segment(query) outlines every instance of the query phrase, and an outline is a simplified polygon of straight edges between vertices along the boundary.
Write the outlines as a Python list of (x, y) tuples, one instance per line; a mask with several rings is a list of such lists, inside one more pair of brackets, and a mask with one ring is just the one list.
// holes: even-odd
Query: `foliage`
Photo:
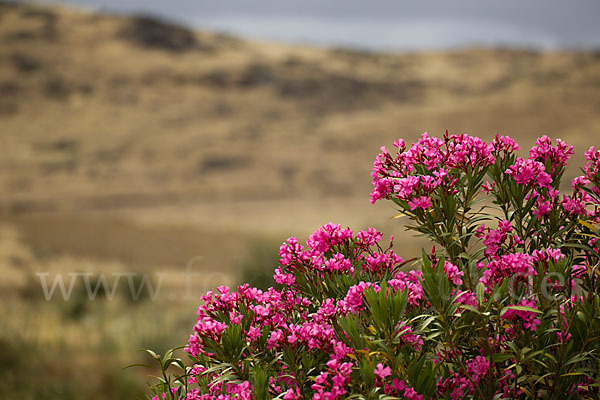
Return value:
[[(393, 237), (387, 247), (382, 244), (382, 234), (373, 228), (355, 233), (331, 222), (314, 232), (303, 247), (296, 238), (290, 238), (279, 248), (280, 261), (273, 277), (279, 286), (262, 291), (243, 284), (234, 291), (222, 286), (204, 296), (193, 332), (185, 348), (192, 362), (187, 366), (171, 355), (156, 356), (162, 375), (152, 388), (155, 398), (200, 399), (448, 399), (599, 398), (600, 365), (599, 222), (600, 189), (600, 154), (593, 147), (585, 154), (588, 161), (582, 176), (573, 179), (570, 194), (559, 194), (560, 181), (573, 149), (559, 139), (554, 146), (548, 137), (540, 137), (527, 158), (517, 157), (518, 144), (508, 137), (497, 137), (490, 143), (465, 135), (446, 135), (437, 139), (426, 135), (410, 147), (398, 139), (394, 156), (383, 147), (374, 164), (372, 202), (388, 199), (412, 222), (407, 228), (429, 238), (435, 245), (418, 260), (404, 260), (393, 252)], [(181, 372), (168, 374), (175, 367)]]

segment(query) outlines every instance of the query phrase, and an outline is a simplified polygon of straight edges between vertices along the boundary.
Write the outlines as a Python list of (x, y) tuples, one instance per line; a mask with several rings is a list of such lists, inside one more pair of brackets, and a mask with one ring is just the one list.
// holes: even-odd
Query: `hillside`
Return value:
[[(288, 235), (304, 236), (330, 220), (358, 229), (369, 225), (396, 236), (395, 250), (406, 259), (419, 254), (422, 242), (403, 232), (401, 219), (389, 219), (394, 212), (388, 204), (369, 205), (370, 168), (379, 148), (401, 137), (411, 142), (425, 131), (438, 135), (447, 130), (490, 138), (497, 133), (513, 136), (527, 149), (540, 133), (564, 139), (577, 147), (572, 176), (581, 164), (583, 151), (597, 142), (600, 129), (600, 52), (545, 52), (499, 49), (467, 49), (441, 53), (381, 53), (254, 42), (224, 34), (198, 32), (151, 18), (123, 16), (60, 7), (0, 2), (0, 275), (0, 362), (0, 398), (39, 399), (132, 399), (144, 386), (148, 371), (120, 371), (125, 364), (148, 361), (135, 349), (177, 347), (188, 337), (200, 294), (221, 284), (235, 285), (241, 281), (264, 286), (277, 263), (277, 248)], [(112, 277), (116, 274), (147, 274), (156, 285), (161, 274), (166, 278), (157, 299), (133, 301), (124, 286), (113, 301), (89, 301), (79, 280), (73, 299), (44, 301), (39, 271), (54, 277), (81, 272)], [(190, 265), (196, 275), (186, 276)]]
[(248, 42), (228, 35), (193, 31), (145, 17), (124, 17), (53, 7), (0, 3), (0, 136), (3, 150), (0, 154), (1, 209), (7, 212), (103, 210), (230, 201), (288, 199), (368, 198), (370, 165), (380, 146), (402, 137), (412, 140), (425, 130), (437, 135), (446, 130), (489, 137), (498, 132), (519, 138), (527, 147), (539, 133), (567, 139), (581, 151), (600, 128), (600, 54), (579, 52), (543, 53), (532, 51), (470, 49), (446, 53), (405, 54), (377, 53)]

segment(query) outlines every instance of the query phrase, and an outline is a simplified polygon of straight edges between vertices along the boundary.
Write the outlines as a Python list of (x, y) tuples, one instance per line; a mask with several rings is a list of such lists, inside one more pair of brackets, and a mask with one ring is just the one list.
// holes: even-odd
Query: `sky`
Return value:
[(499, 46), (533, 48), (547, 50), (566, 48), (600, 49), (600, 0), (343, 0), (64, 0), (60, 2), (92, 7), (109, 12), (149, 14), (196, 27), (227, 32), (253, 38), (334, 46), (345, 46), (377, 50), (431, 50), (473, 46)]

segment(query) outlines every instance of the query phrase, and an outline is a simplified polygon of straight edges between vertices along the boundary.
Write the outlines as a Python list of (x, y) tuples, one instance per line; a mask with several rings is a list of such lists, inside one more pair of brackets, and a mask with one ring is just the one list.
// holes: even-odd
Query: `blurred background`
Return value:
[(149, 348), (159, 351), (184, 344), (193, 325), (200, 295), (214, 286), (248, 281), (262, 288), (269, 285), (279, 246), (290, 235), (303, 239), (320, 225), (332, 221), (357, 230), (371, 226), (397, 238), (396, 249), (405, 259), (419, 253), (421, 242), (406, 232), (390, 204), (369, 204), (370, 168), (379, 148), (403, 137), (409, 143), (423, 134), (465, 133), (490, 139), (497, 133), (515, 137), (526, 151), (542, 133), (568, 141), (576, 150), (568, 178), (576, 175), (583, 164), (583, 152), (600, 139), (600, 3), (592, 0), (477, 1), (469, 0), (416, 2), (339, 0), (256, 0), (251, 2), (193, 0), (74, 0), (68, 3), (0, 2), (0, 380), (1, 399), (134, 399), (143, 391), (147, 370), (120, 370), (127, 364), (148, 361), (136, 349)]

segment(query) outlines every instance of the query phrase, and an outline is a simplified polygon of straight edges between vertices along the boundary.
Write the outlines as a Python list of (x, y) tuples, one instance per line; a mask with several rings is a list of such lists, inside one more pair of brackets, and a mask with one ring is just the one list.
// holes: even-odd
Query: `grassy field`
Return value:
[[(596, 143), (600, 126), (600, 52), (543, 52), (523, 50), (473, 48), (439, 53), (382, 53), (253, 42), (223, 34), (194, 31), (145, 17), (125, 17), (59, 7), (0, 2), (0, 274), (0, 398), (41, 399), (131, 399), (142, 389), (146, 371), (119, 371), (125, 365), (144, 360), (138, 348), (164, 349), (184, 344), (193, 324), (199, 295), (214, 286), (248, 280), (261, 285), (268, 283), (264, 275), (275, 267), (278, 245), (289, 236), (305, 237), (317, 227), (331, 220), (356, 229), (372, 226), (397, 237), (398, 252), (406, 258), (419, 254), (422, 242), (404, 232), (401, 220), (389, 219), (395, 212), (388, 204), (369, 205), (370, 167), (380, 147), (401, 137), (410, 142), (426, 131), (439, 136), (446, 130), (490, 138), (497, 133), (513, 136), (527, 149), (541, 133), (566, 140), (577, 149), (568, 177), (576, 175), (586, 148)], [(133, 302), (124, 280), (111, 301), (101, 292), (97, 299), (89, 302), (81, 276), (76, 280), (71, 300), (65, 302), (57, 292), (49, 302), (45, 299), (38, 273), (46, 273), (49, 280), (72, 273), (105, 274), (113, 285), (117, 274), (129, 273), (138, 287), (145, 273), (160, 290), (155, 300), (148, 294)], [(189, 264), (199, 276), (186, 277)]]

